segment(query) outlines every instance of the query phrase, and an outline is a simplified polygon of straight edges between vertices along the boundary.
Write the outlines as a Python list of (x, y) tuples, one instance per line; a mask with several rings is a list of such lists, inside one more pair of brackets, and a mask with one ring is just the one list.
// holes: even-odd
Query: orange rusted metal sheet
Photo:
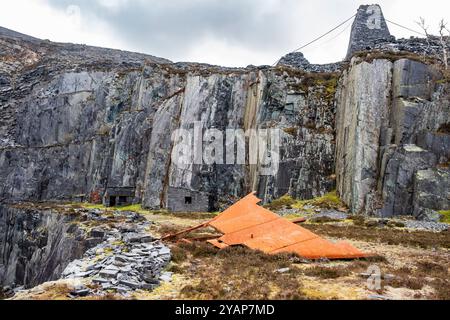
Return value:
[(223, 233), (223, 236), (217, 239), (209, 240), (208, 242), (221, 249), (231, 246), (238, 245), (244, 245), (252, 249), (259, 250), (270, 254), (285, 253), (283, 252), (294, 253), (305, 258), (312, 259), (328, 258), (329, 259), (347, 259), (367, 257), (368, 255), (349, 244), (344, 242), (334, 243), (322, 238), (308, 230), (293, 223), (258, 205), (261, 200), (252, 193), (241, 200), (229, 208), (212, 220), (202, 225), (205, 226), (210, 226)]

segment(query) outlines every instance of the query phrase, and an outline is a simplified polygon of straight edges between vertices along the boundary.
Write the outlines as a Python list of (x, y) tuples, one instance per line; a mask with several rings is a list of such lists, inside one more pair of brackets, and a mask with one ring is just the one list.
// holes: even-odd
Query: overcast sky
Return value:
[[(353, 15), (360, 4), (369, 4), (373, 1), (345, 0), (151, 0), (2, 0), (0, 14), (0, 25), (33, 36), (54, 41), (80, 43), (146, 53), (176, 61), (192, 61), (231, 66), (263, 65), (272, 64), (280, 57), (326, 32)], [(436, 32), (438, 21), (443, 18), (450, 22), (450, 0), (378, 0), (386, 18), (414, 29), (419, 29), (415, 23), (421, 15), (430, 24), (430, 31)], [(350, 22), (302, 52), (312, 63), (325, 63), (341, 60), (346, 54), (351, 22)], [(413, 33), (389, 24), (390, 32), (397, 37), (410, 37)]]

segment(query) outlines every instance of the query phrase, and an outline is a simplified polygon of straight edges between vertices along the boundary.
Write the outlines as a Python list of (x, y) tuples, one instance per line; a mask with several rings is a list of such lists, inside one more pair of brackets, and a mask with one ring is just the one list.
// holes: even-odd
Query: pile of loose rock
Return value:
[(440, 232), (449, 230), (449, 225), (445, 223), (432, 222), (413, 220), (407, 220), (406, 222), (405, 220), (405, 225), (407, 228), (421, 230)]
[(323, 73), (327, 73), (340, 72), (343, 68), (345, 64), (338, 62), (339, 63), (323, 64), (311, 64), (304, 56), (301, 52), (292, 52), (282, 57), (278, 63), (279, 67), (281, 65), (300, 69), (306, 72)]
[[(148, 221), (132, 222), (137, 219), (134, 212), (114, 212), (116, 216), (129, 215), (128, 220), (114, 225), (93, 228), (89, 234), (95, 239), (103, 239), (103, 241), (87, 251), (82, 259), (72, 261), (63, 272), (62, 278), (70, 279), (86, 278), (101, 290), (107, 291), (111, 290), (123, 294), (139, 289), (152, 290), (162, 281), (170, 281), (172, 273), (163, 271), (169, 262), (171, 257), (170, 249), (152, 237), (146, 230), (152, 224)], [(88, 287), (81, 287), (71, 294), (75, 296), (84, 296), (90, 293)]]
[(379, 41), (375, 41), (374, 47), (369, 49), (373, 50), (389, 51), (400, 52), (409, 52), (421, 55), (427, 56), (431, 56), (442, 57), (442, 46), (439, 37), (430, 36), (429, 38), (416, 38), (418, 37), (404, 38), (395, 40), (387, 41), (380, 39)]

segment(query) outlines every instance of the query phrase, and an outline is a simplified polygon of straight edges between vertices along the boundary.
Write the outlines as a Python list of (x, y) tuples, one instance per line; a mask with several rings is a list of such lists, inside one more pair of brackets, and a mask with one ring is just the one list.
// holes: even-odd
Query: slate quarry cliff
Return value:
[[(335, 189), (353, 212), (385, 216), (402, 215), (427, 216), (430, 211), (449, 209), (450, 107), (450, 84), (440, 64), (405, 41), (397, 41), (384, 32), (383, 39), (373, 39), (365, 52), (350, 52), (351, 61), (325, 66), (310, 65), (301, 54), (292, 54), (282, 59), (276, 67), (227, 68), (193, 63), (175, 63), (151, 56), (79, 45), (52, 43), (0, 29), (0, 200), (4, 202), (61, 200), (110, 201), (109, 195), (118, 195), (152, 209), (165, 208), (189, 211), (217, 210), (254, 190), (266, 202), (287, 194), (299, 199), (314, 198)], [(280, 165), (277, 174), (270, 176), (261, 175), (261, 165), (224, 164), (194, 165), (180, 170), (171, 160), (172, 134), (177, 128), (190, 129), (199, 121), (203, 129), (281, 129)]]
[[(336, 74), (325, 74), (310, 78), (302, 71), (286, 68), (265, 68), (229, 69), (196, 64), (174, 64), (147, 56), (129, 56), (125, 53), (110, 51), (105, 55), (99, 49), (2, 38), (1, 93), (1, 139), (0, 154), (1, 198), (14, 201), (33, 200), (67, 200), (79, 195), (103, 194), (107, 188), (126, 187), (135, 189), (134, 200), (150, 208), (166, 207), (170, 188), (212, 194), (218, 202), (240, 197), (256, 188), (266, 201), (290, 192), (295, 196), (306, 198), (317, 196), (334, 188), (334, 124), (335, 110), (333, 96), (337, 82)], [(172, 132), (178, 128), (191, 128), (196, 121), (201, 121), (203, 128), (238, 128), (243, 129), (276, 126), (285, 130), (282, 140), (282, 160), (278, 176), (262, 179), (258, 174), (258, 168), (249, 169), (244, 165), (193, 166), (188, 172), (179, 170), (171, 164)]]

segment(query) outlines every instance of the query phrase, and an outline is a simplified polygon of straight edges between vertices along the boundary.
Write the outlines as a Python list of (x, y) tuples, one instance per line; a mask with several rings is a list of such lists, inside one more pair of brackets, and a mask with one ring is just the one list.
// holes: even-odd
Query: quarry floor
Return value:
[[(363, 251), (373, 253), (376, 257), (362, 260), (340, 261), (307, 261), (288, 255), (271, 256), (244, 248), (231, 248), (220, 251), (205, 242), (200, 241), (189, 244), (177, 241), (167, 243), (172, 251), (172, 260), (168, 268), (173, 274), (172, 280), (163, 284), (153, 291), (135, 291), (129, 299), (147, 300), (172, 299), (178, 300), (189, 299), (341, 299), (349, 300), (359, 299), (450, 299), (450, 231), (441, 232), (415, 231), (394, 227), (372, 227), (362, 226), (360, 222), (347, 220), (343, 222), (305, 223), (301, 225), (330, 240), (346, 240)], [(185, 229), (210, 219), (214, 214), (171, 214), (164, 212), (139, 212), (153, 223), (150, 232), (156, 236), (160, 236)], [(73, 285), (72, 280), (62, 280), (43, 284), (28, 291), (17, 294), (13, 299), (69, 299), (68, 293)], [(370, 270), (380, 270), (380, 286), (375, 288), (369, 286), (375, 282), (367, 280)], [(215, 231), (211, 229), (197, 231), (190, 235), (191, 238), (214, 235)], [(102, 299), (124, 299), (112, 293)], [(98, 297), (85, 297), (80, 299), (99, 299)]]

